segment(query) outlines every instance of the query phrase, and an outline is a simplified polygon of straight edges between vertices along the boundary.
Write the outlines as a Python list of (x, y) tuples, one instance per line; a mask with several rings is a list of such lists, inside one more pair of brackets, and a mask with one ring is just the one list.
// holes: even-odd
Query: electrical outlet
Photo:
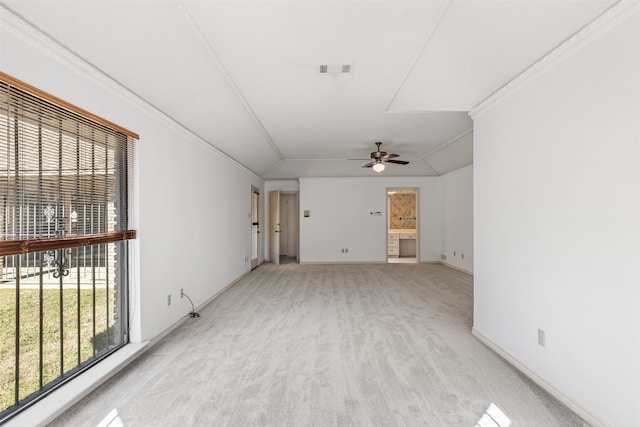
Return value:
[(167, 297), (167, 305), (170, 306), (171, 304), (171, 295), (170, 293)]
[(184, 291), (182, 287), (180, 290), (180, 298), (182, 299), (184, 296)]
[(348, 248), (345, 248), (345, 253), (348, 253)]
[(455, 258), (456, 254), (456, 251), (453, 251), (453, 255)]
[(538, 329), (538, 344), (543, 347), (545, 347), (546, 343), (546, 335), (544, 330), (540, 329)]
[(464, 255), (463, 252), (461, 255), (461, 259), (464, 259)]
[(441, 260), (446, 260), (446, 254), (441, 254)]

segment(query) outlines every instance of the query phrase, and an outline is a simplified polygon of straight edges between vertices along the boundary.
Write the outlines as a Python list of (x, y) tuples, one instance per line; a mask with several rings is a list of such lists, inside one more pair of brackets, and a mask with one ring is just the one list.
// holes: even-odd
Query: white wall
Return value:
[[(576, 50), (483, 111), (474, 116), (475, 280), (474, 329), (592, 417), (612, 426), (640, 426), (640, 311), (638, 307), (640, 299), (640, 201), (640, 20), (637, 6), (633, 16)], [(537, 328), (546, 330), (546, 348), (537, 344)]]
[[(374, 176), (369, 178), (300, 178), (300, 263), (357, 262), (386, 262), (386, 199), (386, 188), (391, 187), (399, 188), (403, 187), (418, 188), (419, 206), (420, 261), (439, 261), (442, 244), (441, 221), (441, 189), (438, 177), (394, 177)], [(310, 217), (304, 218), (301, 213), (305, 210), (310, 210)], [(371, 215), (371, 212), (381, 212), (380, 216)], [(350, 252), (342, 253), (341, 248), (347, 248)]]
[(268, 201), (268, 192), (273, 191), (296, 192), (300, 189), (299, 181), (297, 180), (275, 180), (265, 181), (264, 185), (265, 191), (265, 201)]
[(439, 177), (442, 181), (443, 209), (442, 232), (442, 253), (446, 255), (445, 263), (469, 272), (473, 272), (473, 164)]
[[(145, 131), (145, 140), (153, 142), (140, 145), (139, 183), (140, 189), (140, 272), (142, 323), (143, 338), (153, 337), (190, 310), (188, 301), (179, 299), (181, 287), (198, 306), (250, 269), (251, 247), (251, 185), (261, 187), (259, 179), (218, 155), (206, 146), (197, 144), (159, 127)], [(167, 307), (166, 300), (169, 293), (173, 295), (173, 304)], [(146, 139), (151, 131), (158, 131), (151, 140)]]
[[(132, 341), (149, 340), (164, 331), (191, 311), (186, 299), (180, 300), (180, 287), (199, 305), (250, 269), (250, 262), (244, 259), (251, 256), (250, 195), (251, 184), (261, 188), (263, 183), (259, 178), (201, 141), (56, 45), (0, 8), (0, 70), (102, 117), (140, 134), (137, 155), (137, 217), (138, 238), (134, 245), (133, 257), (136, 264), (132, 286)], [(166, 305), (169, 293), (174, 298), (171, 306)]]

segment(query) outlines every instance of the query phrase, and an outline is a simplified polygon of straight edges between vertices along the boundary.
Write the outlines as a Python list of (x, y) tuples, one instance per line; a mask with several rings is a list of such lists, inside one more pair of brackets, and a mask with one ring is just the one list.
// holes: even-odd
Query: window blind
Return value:
[(131, 239), (137, 234), (130, 227), (133, 221), (129, 204), (133, 185), (132, 167), (134, 160), (136, 134), (10, 77), (0, 72), (0, 256)]

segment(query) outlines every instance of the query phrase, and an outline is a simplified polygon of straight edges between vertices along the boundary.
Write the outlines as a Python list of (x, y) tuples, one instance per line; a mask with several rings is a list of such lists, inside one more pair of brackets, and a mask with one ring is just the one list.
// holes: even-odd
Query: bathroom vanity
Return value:
[(416, 244), (417, 234), (415, 229), (388, 229), (388, 239), (387, 250), (388, 257), (416, 257)]

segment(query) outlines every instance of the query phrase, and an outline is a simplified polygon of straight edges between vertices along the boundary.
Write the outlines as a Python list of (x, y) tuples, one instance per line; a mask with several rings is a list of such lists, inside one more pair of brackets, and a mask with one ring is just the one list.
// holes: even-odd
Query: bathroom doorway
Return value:
[(387, 188), (387, 263), (417, 263), (419, 259), (419, 221), (418, 202), (419, 198), (418, 189), (414, 188)]

